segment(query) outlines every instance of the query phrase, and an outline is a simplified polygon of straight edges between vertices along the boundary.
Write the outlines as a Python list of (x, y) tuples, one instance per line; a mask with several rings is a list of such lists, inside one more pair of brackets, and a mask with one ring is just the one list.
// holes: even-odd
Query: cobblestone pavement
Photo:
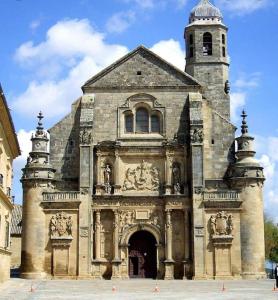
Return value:
[(254, 300), (259, 299), (263, 300), (274, 299), (278, 299), (278, 291), (273, 291), (274, 280), (250, 281), (225, 281), (224, 284), (225, 291), (222, 291), (223, 287), (223, 282), (219, 281), (165, 281), (143, 280), (104, 281), (98, 280), (91, 281), (87, 280), (72, 281), (56, 280), (32, 281), (17, 279), (12, 279), (0, 286), (0, 300), (15, 300), (32, 299), (37, 300), (48, 299), (77, 299), (88, 300), (95, 299), (99, 300), (106, 299), (134, 300), (139, 299), (170, 299), (197, 300), (195, 299), (210, 300), (226, 299), (233, 300)]

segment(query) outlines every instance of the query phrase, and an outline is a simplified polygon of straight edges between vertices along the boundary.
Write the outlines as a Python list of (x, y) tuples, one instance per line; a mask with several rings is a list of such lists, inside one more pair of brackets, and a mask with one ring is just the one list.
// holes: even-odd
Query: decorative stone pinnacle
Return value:
[(241, 117), (243, 118), (242, 123), (242, 127), (241, 125), (242, 131), (241, 129), (242, 135), (248, 134), (248, 129), (247, 120), (246, 122), (247, 115), (244, 109), (242, 112), (242, 113)]
[(37, 131), (37, 133), (38, 133), (42, 134), (44, 129), (43, 126), (42, 120), (44, 117), (41, 111), (40, 111), (38, 116), (37, 117), (39, 121), (38, 122), (38, 126), (36, 127)]

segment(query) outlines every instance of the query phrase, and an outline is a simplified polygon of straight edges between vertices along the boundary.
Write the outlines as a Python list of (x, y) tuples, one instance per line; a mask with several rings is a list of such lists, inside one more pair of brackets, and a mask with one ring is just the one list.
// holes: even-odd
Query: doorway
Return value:
[(138, 231), (131, 236), (129, 240), (129, 278), (151, 278), (155, 279), (157, 275), (157, 257), (156, 240), (152, 234), (147, 231)]

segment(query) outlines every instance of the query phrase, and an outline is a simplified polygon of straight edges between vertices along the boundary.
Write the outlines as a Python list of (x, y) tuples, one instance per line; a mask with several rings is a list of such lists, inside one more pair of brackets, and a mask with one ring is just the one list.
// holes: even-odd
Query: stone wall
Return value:
[(12, 235), (11, 238), (11, 250), (12, 254), (11, 261), (11, 268), (18, 268), (21, 264), (21, 235)]

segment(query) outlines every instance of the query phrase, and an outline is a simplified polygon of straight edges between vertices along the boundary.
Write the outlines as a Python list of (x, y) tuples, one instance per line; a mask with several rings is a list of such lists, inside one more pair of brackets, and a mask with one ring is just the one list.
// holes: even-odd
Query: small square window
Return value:
[(141, 71), (137, 71), (137, 75), (139, 76), (143, 74), (142, 73)]

